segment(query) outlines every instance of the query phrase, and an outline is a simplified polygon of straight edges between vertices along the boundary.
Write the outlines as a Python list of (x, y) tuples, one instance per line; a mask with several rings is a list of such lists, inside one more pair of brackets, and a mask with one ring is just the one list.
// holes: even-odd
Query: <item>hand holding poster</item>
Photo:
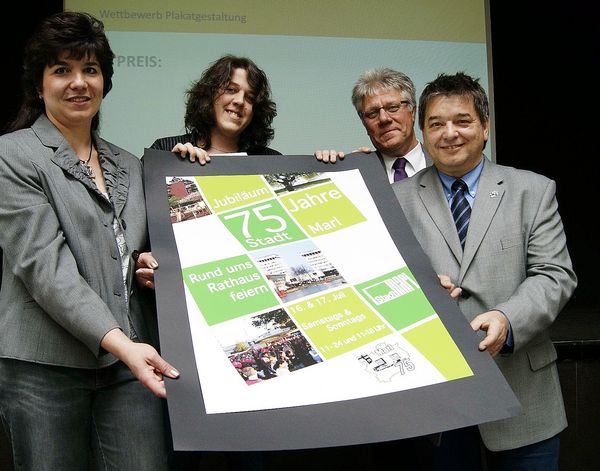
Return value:
[[(170, 153), (146, 150), (145, 158), (147, 201), (152, 249), (160, 264), (156, 279), (162, 353), (182, 372), (182, 379), (168, 384), (169, 409), (176, 449), (261, 449), (308, 448), (398, 439), (513, 416), (519, 406), (489, 355), (477, 352), (477, 338), (453, 301), (441, 287), (411, 231), (376, 159), (357, 155), (333, 166), (326, 166), (307, 156), (267, 157), (223, 157), (204, 167), (174, 159)], [(493, 405), (483, 398), (494, 396)]]

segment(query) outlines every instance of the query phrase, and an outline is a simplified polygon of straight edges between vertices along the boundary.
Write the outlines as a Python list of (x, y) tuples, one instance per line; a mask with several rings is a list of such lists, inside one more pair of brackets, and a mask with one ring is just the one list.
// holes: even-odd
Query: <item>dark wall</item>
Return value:
[(597, 91), (599, 82), (594, 71), (600, 64), (597, 14), (592, 13), (592, 3), (582, 0), (564, 1), (558, 9), (542, 2), (511, 2), (491, 0), (494, 95), (496, 117), (497, 163), (533, 170), (556, 180), (559, 209), (565, 225), (569, 248), (580, 283), (567, 310), (600, 311), (598, 290), (595, 273), (600, 263), (597, 226), (599, 217), (597, 188), (600, 184), (599, 162), (600, 158), (596, 141), (599, 136)]
[(535, 2), (521, 2), (517, 9), (514, 2), (492, 0), (491, 5), (497, 150), (497, 162), (504, 164), (529, 169), (556, 180), (559, 208), (565, 227), (569, 248), (579, 283), (573, 297), (552, 328), (551, 334), (558, 353), (558, 368), (569, 426), (561, 435), (561, 471), (600, 469), (600, 449), (598, 445), (600, 412), (597, 403), (600, 392), (600, 297), (596, 281), (596, 272), (600, 264), (597, 223), (600, 212), (597, 205), (597, 189), (600, 184), (600, 154), (597, 149), (598, 80), (595, 71), (600, 65), (597, 15), (592, 12), (592, 4), (582, 0), (563, 2), (561, 8), (551, 8), (549, 3)]
[(4, 131), (6, 124), (15, 117), (20, 101), (20, 73), (22, 65), (22, 51), (26, 41), (34, 30), (41, 19), (52, 13), (62, 11), (64, 2), (55, 0), (45, 0), (41, 3), (28, 0), (21, 0), (14, 3), (11, 7), (11, 12), (5, 11), (0, 29), (0, 38), (1, 56), (5, 64), (3, 76), (4, 84), (1, 88), (0, 109), (0, 131)]

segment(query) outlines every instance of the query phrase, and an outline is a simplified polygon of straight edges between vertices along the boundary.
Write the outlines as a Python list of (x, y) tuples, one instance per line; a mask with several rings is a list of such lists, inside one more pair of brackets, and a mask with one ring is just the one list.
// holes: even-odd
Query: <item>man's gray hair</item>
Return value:
[(416, 107), (416, 93), (414, 84), (410, 78), (401, 72), (388, 68), (381, 68), (379, 69), (370, 69), (363, 73), (358, 79), (352, 91), (352, 102), (357, 112), (361, 113), (362, 101), (366, 96), (373, 95), (382, 90), (389, 89), (400, 91), (408, 102), (409, 100), (411, 110)]

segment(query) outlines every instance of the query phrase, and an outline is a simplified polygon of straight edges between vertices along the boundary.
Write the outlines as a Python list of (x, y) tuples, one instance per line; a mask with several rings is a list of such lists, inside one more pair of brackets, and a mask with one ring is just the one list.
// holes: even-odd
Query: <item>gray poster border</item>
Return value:
[[(227, 157), (214, 157), (212, 162), (204, 166), (181, 159), (168, 152), (145, 148), (143, 161), (148, 222), (152, 250), (160, 265), (155, 275), (158, 319), (162, 355), (182, 372), (178, 380), (167, 380), (168, 408), (174, 448), (183, 451), (238, 451), (319, 448), (387, 441), (425, 435), (511, 417), (520, 413), (520, 405), (492, 358), (476, 348), (481, 338), (472, 331), (456, 304), (440, 286), (427, 257), (409, 227), (378, 159), (374, 154), (353, 153), (335, 164), (324, 164), (307, 155)], [(473, 377), (378, 396), (330, 403), (246, 412), (206, 414), (197, 372), (178, 254), (170, 220), (165, 176), (197, 176), (336, 171), (359, 169), (393, 241), (474, 373)]]

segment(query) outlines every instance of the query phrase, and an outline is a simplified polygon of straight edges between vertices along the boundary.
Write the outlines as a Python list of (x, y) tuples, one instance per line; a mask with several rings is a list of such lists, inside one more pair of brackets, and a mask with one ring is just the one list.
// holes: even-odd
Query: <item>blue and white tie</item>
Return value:
[(459, 239), (463, 250), (467, 234), (471, 211), (471, 208), (464, 193), (469, 190), (467, 185), (462, 179), (456, 179), (451, 188), (454, 195), (450, 207), (457, 230)]

